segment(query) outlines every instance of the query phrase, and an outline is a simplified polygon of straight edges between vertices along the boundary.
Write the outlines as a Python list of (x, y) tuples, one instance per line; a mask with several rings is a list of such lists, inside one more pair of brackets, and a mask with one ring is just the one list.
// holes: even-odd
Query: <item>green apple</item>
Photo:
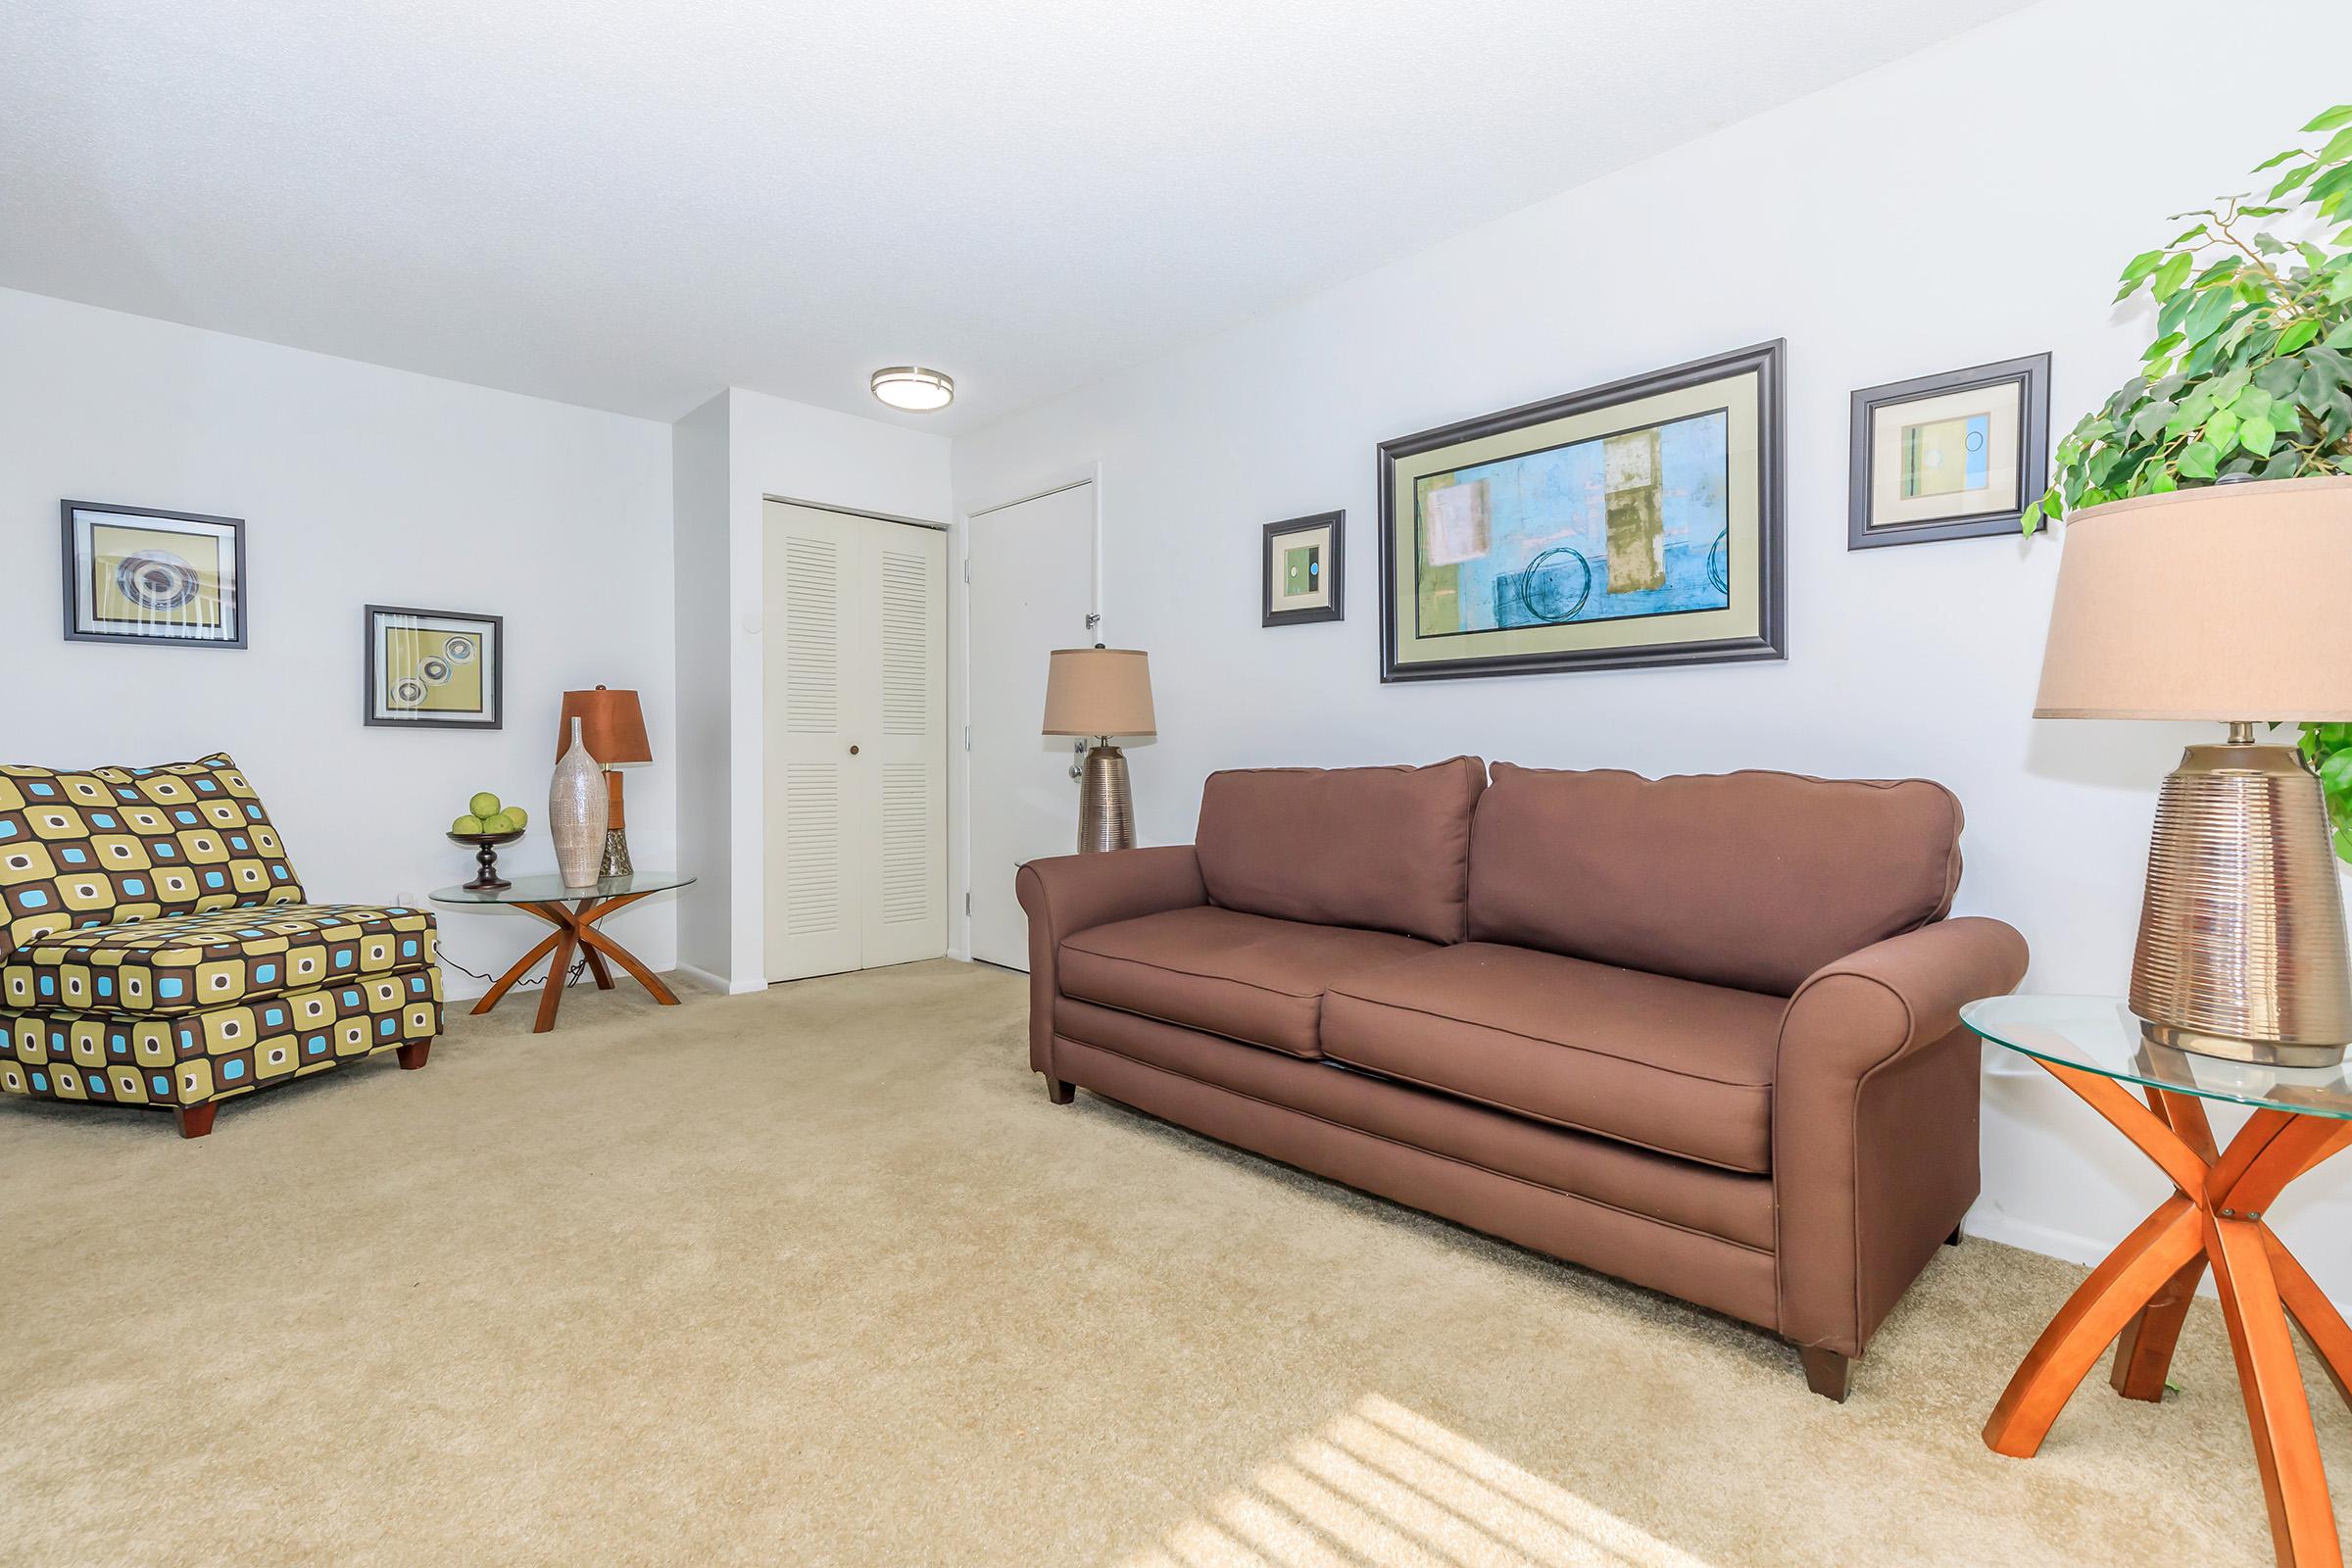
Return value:
[(486, 819), (495, 816), (501, 809), (501, 801), (495, 794), (486, 791), (472, 795), (469, 804), (469, 813), (477, 818)]
[(513, 830), (521, 831), (526, 827), (529, 819), (527, 811), (522, 807), (510, 805), (502, 808), (502, 814), (510, 820)]
[(463, 814), (454, 819), (450, 832), (460, 835), (477, 835), (486, 831), (484, 824), (475, 814)]
[(518, 831), (508, 811), (502, 810), (491, 818), (485, 819), (483, 829), (484, 833), (501, 834)]

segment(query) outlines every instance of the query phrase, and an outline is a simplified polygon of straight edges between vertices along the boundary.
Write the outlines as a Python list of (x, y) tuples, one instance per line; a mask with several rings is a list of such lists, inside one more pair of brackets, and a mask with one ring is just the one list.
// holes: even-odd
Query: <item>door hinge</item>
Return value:
[(963, 747), (968, 753), (971, 749), (972, 743), (972, 727), (966, 724), (963, 728)]
[(968, 915), (972, 913), (972, 895), (968, 890), (964, 897), (964, 912)]
[(968, 585), (972, 581), (971, 561), (967, 558), (962, 564), (962, 581)]

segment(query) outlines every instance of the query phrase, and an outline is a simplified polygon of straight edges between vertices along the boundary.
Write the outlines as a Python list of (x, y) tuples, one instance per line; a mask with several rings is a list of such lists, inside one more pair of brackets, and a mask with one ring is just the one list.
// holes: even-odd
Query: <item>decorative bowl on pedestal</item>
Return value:
[(526, 830), (519, 829), (506, 832), (467, 834), (450, 832), (446, 835), (452, 842), (476, 847), (478, 869), (475, 879), (464, 885), (467, 891), (498, 891), (510, 887), (511, 883), (499, 876), (496, 863), (496, 849), (520, 839)]

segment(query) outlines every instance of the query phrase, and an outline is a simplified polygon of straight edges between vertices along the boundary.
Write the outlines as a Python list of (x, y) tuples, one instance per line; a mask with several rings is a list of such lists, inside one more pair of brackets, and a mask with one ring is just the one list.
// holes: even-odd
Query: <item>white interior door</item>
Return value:
[(765, 789), (766, 843), (764, 962), (770, 982), (939, 956), (946, 950), (944, 677), (945, 540), (936, 530), (782, 503), (767, 504), (764, 558)]
[(1085, 482), (1033, 499), (971, 515), (967, 523), (970, 755), (971, 944), (974, 958), (1023, 970), (1028, 968), (1026, 922), (1014, 892), (1017, 867), (1032, 858), (1074, 852), (1078, 794), (1070, 776), (1071, 743), (1040, 734), (1050, 651), (1091, 643), (1086, 616), (1096, 610), (1096, 505), (1093, 483)]

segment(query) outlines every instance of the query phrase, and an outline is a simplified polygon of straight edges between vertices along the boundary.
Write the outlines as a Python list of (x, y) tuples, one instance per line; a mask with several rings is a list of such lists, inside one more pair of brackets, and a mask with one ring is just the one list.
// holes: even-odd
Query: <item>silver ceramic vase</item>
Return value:
[(598, 764), (584, 745), (580, 718), (572, 719), (570, 746), (554, 769), (546, 817), (564, 885), (573, 888), (591, 887), (598, 882), (610, 809), (605, 782)]

